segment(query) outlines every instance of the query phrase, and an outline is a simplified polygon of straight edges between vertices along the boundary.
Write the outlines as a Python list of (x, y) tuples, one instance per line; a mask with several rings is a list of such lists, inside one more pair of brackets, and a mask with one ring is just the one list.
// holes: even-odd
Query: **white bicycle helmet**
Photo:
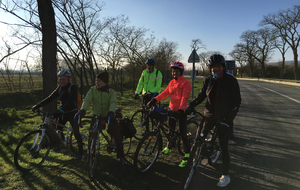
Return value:
[(66, 70), (62, 70), (58, 72), (57, 76), (66, 76), (71, 77), (71, 73), (68, 71)]

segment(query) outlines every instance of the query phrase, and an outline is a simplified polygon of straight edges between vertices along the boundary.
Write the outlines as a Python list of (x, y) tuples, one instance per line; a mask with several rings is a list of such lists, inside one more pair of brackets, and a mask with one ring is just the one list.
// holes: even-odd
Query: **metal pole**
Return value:
[(194, 98), (194, 82), (195, 68), (195, 52), (196, 52), (194, 48), (193, 53), (193, 69), (191, 77), (192, 75), (192, 98)]

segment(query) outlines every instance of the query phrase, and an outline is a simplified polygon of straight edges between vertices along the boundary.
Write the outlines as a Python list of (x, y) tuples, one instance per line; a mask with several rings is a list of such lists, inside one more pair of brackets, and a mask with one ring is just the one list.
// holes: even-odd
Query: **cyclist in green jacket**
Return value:
[[(116, 144), (117, 154), (117, 158), (120, 158), (121, 164), (122, 166), (125, 165), (124, 151), (123, 149), (122, 136), (120, 131), (118, 122), (116, 119), (114, 112), (116, 108), (116, 92), (107, 85), (108, 79), (109, 77), (108, 72), (105, 71), (97, 75), (96, 81), (96, 85), (90, 88), (90, 89), (85, 97), (81, 108), (75, 116), (75, 120), (77, 120), (79, 115), (81, 119), (85, 115), (86, 111), (89, 107), (90, 104), (92, 104), (92, 114), (97, 115), (101, 114), (101, 117), (107, 122), (110, 118), (110, 123), (107, 130), (109, 134), (111, 134), (114, 139)], [(92, 121), (91, 126), (93, 125), (94, 121)]]
[[(160, 90), (162, 83), (162, 73), (154, 67), (155, 65), (155, 60), (151, 58), (145, 62), (146, 66), (146, 68), (142, 73), (137, 86), (135, 94), (134, 99), (138, 99), (139, 98), (139, 94), (145, 94), (149, 92), (152, 93), (148, 96), (145, 96), (143, 102), (145, 105), (154, 97), (152, 97), (155, 93), (159, 94), (161, 92)], [(149, 132), (149, 120), (148, 115), (145, 115), (145, 119), (143, 125), (146, 129), (145, 132)]]

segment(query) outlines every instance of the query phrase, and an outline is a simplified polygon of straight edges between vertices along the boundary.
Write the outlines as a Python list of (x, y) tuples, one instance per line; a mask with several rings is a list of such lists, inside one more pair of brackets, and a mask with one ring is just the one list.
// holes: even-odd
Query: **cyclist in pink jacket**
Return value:
[[(150, 107), (170, 96), (171, 98), (169, 105), (168, 119), (168, 123), (169, 127), (175, 130), (176, 122), (179, 119), (179, 126), (181, 138), (183, 139), (183, 143), (185, 148), (185, 155), (182, 161), (179, 165), (179, 167), (184, 167), (187, 163), (190, 154), (190, 146), (188, 140), (187, 134), (186, 119), (186, 115), (184, 111), (188, 104), (188, 100), (190, 96), (191, 89), (192, 87), (190, 81), (189, 81), (183, 77), (184, 65), (180, 62), (175, 62), (171, 64), (173, 80), (171, 80), (166, 89), (160, 94), (151, 100), (147, 105), (147, 107)], [(171, 151), (167, 147), (161, 152), (167, 154)]]

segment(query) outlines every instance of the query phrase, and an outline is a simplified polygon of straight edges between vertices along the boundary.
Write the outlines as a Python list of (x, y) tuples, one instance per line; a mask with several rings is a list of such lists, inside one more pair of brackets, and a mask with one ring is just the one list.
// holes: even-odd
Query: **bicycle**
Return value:
[[(183, 143), (180, 134), (179, 129), (175, 130), (172, 129), (165, 123), (168, 111), (163, 109), (162, 113), (157, 111), (158, 117), (155, 118), (156, 123), (156, 127), (150, 132), (145, 135), (140, 141), (136, 149), (134, 157), (134, 162), (135, 170), (139, 173), (144, 173), (150, 169), (153, 166), (162, 150), (163, 141), (162, 134), (164, 135), (168, 142), (168, 147), (169, 149), (177, 147), (179, 154), (183, 156), (184, 154), (183, 147)], [(197, 126), (197, 122), (188, 119), (187, 124), (187, 133), (189, 141), (195, 137)], [(158, 107), (152, 107), (151, 109), (152, 113)]]
[[(68, 151), (69, 149), (77, 155), (78, 155), (77, 141), (74, 134), (71, 124), (67, 127), (59, 123), (54, 119), (53, 114), (44, 111), (38, 110), (34, 111), (39, 114), (42, 113), (45, 115), (44, 123), (40, 125), (38, 130), (32, 131), (25, 135), (20, 141), (17, 146), (15, 150), (14, 157), (14, 162), (16, 166), (19, 170), (27, 172), (43, 164), (43, 163), (47, 158), (49, 154), (51, 148), (58, 148), (62, 153)], [(68, 131), (63, 141), (60, 134), (64, 130), (58, 130), (56, 126), (60, 126)], [(82, 139), (83, 147), (88, 136), (83, 133), (80, 133)]]
[[(144, 130), (146, 129), (144, 125), (145, 117), (145, 116), (149, 114), (149, 110), (146, 106), (148, 100), (151, 99), (152, 93), (149, 92), (142, 95), (141, 94), (142, 100), (142, 104), (140, 104), (141, 109), (138, 110), (134, 112), (130, 119), (137, 130), (137, 131), (134, 137), (136, 138), (134, 139), (140, 140), (143, 138)], [(149, 118), (149, 130), (152, 131), (155, 125), (154, 120), (151, 118)]]
[[(101, 115), (97, 115), (93, 116), (86, 116), (82, 118), (84, 119), (80, 122), (83, 126), (91, 123), (91, 119), (95, 119), (94, 125), (90, 126), (88, 142), (87, 154), (87, 158), (88, 172), (90, 178), (94, 178), (96, 169), (97, 167), (98, 159), (100, 151), (100, 146), (102, 141), (100, 138), (100, 133), (104, 139), (104, 144), (106, 141), (106, 151), (110, 153), (115, 151), (116, 148), (113, 139), (110, 135), (106, 135), (103, 130), (105, 129), (106, 125), (106, 117), (101, 117)], [(131, 138), (127, 138), (123, 137), (123, 143), (124, 155), (126, 155), (129, 151), (131, 144)], [(108, 126), (110, 121), (108, 119)], [(90, 120), (85, 120), (88, 118)], [(117, 118), (117, 120), (119, 119), (121, 118)]]
[[(197, 129), (197, 134), (194, 139), (187, 165), (185, 168), (185, 171), (183, 177), (184, 184), (182, 189), (187, 190), (192, 178), (194, 173), (202, 163), (203, 159), (208, 159), (208, 164), (213, 166), (218, 160), (221, 154), (221, 148), (219, 143), (217, 127), (218, 126), (220, 125), (228, 127), (230, 126), (225, 123), (216, 120), (215, 123), (214, 127), (211, 129), (207, 129), (200, 124)], [(206, 117), (200, 113), (194, 110), (192, 114), (194, 114), (194, 116), (192, 116), (192, 120), (199, 115), (204, 119), (211, 119)]]

